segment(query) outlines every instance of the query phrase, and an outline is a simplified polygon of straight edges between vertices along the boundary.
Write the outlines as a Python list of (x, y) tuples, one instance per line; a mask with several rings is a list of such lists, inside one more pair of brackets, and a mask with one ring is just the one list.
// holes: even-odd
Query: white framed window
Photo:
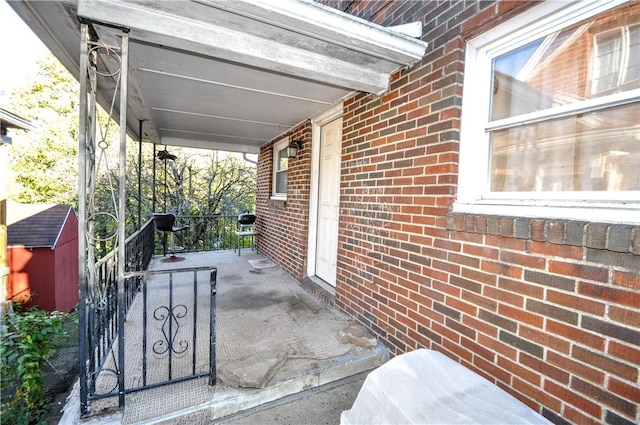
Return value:
[(617, 25), (614, 29), (594, 34), (593, 64), (594, 76), (592, 80), (592, 93), (599, 93), (614, 90), (640, 80), (640, 22), (633, 25)]
[(595, 220), (640, 223), (640, 2), (585, 0), (574, 2), (545, 2), (467, 42), (461, 128), (459, 188), (453, 211), (473, 213)]
[(286, 149), (289, 144), (289, 139), (286, 138), (274, 144), (273, 149), (273, 157), (272, 198), (277, 199), (286, 199), (287, 195), (288, 177), (288, 172), (289, 158), (288, 160)]

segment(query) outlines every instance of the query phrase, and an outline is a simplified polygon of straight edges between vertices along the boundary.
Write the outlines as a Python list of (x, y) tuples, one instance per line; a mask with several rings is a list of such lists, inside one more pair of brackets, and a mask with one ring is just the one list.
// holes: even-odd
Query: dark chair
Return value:
[(252, 251), (255, 246), (257, 251), (257, 246), (255, 242), (256, 238), (258, 234), (255, 230), (254, 226), (256, 218), (255, 214), (251, 214), (247, 212), (243, 213), (238, 216), (238, 231), (236, 231), (236, 248), (240, 257), (241, 253), (241, 250), (243, 243), (241, 245), (241, 240), (244, 241), (244, 238), (249, 237), (251, 238), (251, 245)]
[(181, 226), (177, 227), (175, 226), (176, 216), (170, 213), (154, 213), (153, 217), (156, 229), (166, 233), (169, 232), (171, 239), (171, 244), (170, 257), (160, 260), (163, 262), (175, 262), (184, 260), (184, 257), (176, 257), (175, 252), (178, 250), (183, 250), (184, 248), (175, 246), (175, 233), (189, 228), (189, 226)]

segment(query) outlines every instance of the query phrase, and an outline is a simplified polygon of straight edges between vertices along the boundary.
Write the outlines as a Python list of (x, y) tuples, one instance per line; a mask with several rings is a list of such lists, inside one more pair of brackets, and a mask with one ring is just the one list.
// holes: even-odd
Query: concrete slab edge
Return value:
[(80, 411), (80, 403), (79, 380), (76, 380), (63, 409), (63, 414), (58, 423), (62, 425), (119, 425), (122, 423), (123, 413), (120, 411), (97, 415), (86, 418), (81, 418)]
[(324, 392), (328, 392), (335, 390), (344, 385), (349, 385), (355, 382), (362, 383), (373, 369), (370, 369), (351, 376), (327, 383), (317, 387), (287, 396), (278, 399), (272, 402), (262, 404), (254, 408), (248, 409), (220, 419), (216, 419), (216, 424), (221, 425), (232, 423), (243, 418), (249, 417), (260, 412), (283, 406), (296, 401), (305, 399)]
[(367, 371), (377, 368), (388, 360), (388, 354), (385, 347), (379, 344), (374, 350), (365, 354), (344, 356), (337, 361), (302, 375), (276, 382), (263, 389), (256, 389), (246, 390), (241, 394), (223, 395), (208, 402), (180, 410), (145, 421), (138, 422), (139, 425), (148, 425), (161, 424), (180, 417), (205, 410), (210, 410), (210, 419), (215, 420), (226, 418), (242, 412), (277, 400), (281, 398), (349, 377)]
[[(359, 373), (372, 370), (388, 361), (388, 352), (381, 343), (375, 349), (364, 354), (342, 356), (336, 361), (292, 378), (278, 381), (264, 389), (254, 389), (240, 395), (236, 394), (216, 399), (173, 412), (139, 423), (141, 425), (159, 424), (193, 413), (208, 409), (211, 409), (211, 420), (224, 418), (297, 393), (334, 382)], [(70, 425), (121, 425), (124, 413), (118, 412), (80, 419), (80, 407), (79, 386), (77, 381), (67, 400), (59, 424)]]

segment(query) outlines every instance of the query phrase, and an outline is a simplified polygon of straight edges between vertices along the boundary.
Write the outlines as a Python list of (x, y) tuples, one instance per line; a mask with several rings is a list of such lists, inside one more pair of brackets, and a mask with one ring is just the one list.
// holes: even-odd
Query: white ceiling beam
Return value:
[(163, 108), (154, 107), (153, 110), (167, 113), (184, 115), (195, 116), (206, 118), (218, 119), (219, 120), (230, 121), (248, 124), (256, 124), (269, 127), (282, 128), (287, 128), (291, 125), (284, 123), (274, 123), (259, 121), (238, 118), (226, 116), (215, 115), (185, 111), (174, 110)]
[[(310, 0), (240, 0), (230, 1), (208, 0), (194, 0), (195, 2), (205, 4), (281, 28), (318, 39), (372, 56), (392, 62), (400, 66), (408, 66), (421, 59), (425, 54), (427, 43), (404, 34), (401, 29), (387, 28)], [(420, 25), (420, 37), (422, 32), (422, 26)]]
[(248, 153), (257, 154), (260, 150), (260, 146), (253, 146), (245, 144), (241, 144), (218, 142), (214, 140), (201, 140), (173, 137), (163, 137), (160, 144), (171, 146), (176, 146), (214, 150), (233, 152)]
[(131, 38), (243, 64), (351, 89), (374, 93), (382, 93), (388, 88), (389, 73), (365, 67), (359, 64), (333, 59), (325, 55), (277, 42), (240, 31), (159, 11), (151, 4), (142, 4), (113, 0), (84, 0), (79, 2), (78, 11), (79, 16), (100, 22), (131, 28)]

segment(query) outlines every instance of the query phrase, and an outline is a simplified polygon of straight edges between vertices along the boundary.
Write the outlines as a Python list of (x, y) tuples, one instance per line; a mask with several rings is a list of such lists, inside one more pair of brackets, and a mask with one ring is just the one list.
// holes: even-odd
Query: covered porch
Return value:
[[(152, 215), (140, 208), (142, 195), (141, 172), (143, 142), (153, 143), (153, 166), (156, 170), (156, 147), (177, 146), (253, 154), (303, 121), (308, 122), (357, 92), (383, 94), (389, 87), (391, 74), (422, 59), (427, 45), (418, 39), (422, 28), (386, 28), (311, 1), (274, 2), (261, 0), (164, 2), (83, 0), (63, 0), (46, 2), (14, 1), (8, 2), (80, 83), (79, 180), (79, 226), (82, 235), (79, 250), (80, 268), (80, 328), (85, 330), (80, 346), (80, 387), (82, 416), (101, 410), (100, 404), (120, 409), (125, 422), (147, 420), (133, 413), (137, 407), (157, 416), (159, 404), (168, 410), (162, 416), (198, 405), (219, 413), (225, 410), (213, 402), (222, 387), (187, 389), (185, 398), (152, 383), (130, 384), (136, 373), (129, 352), (136, 346), (136, 337), (128, 333), (139, 305), (139, 293), (162, 277), (148, 254), (154, 251), (154, 236), (144, 223)], [(218, 269), (220, 318), (215, 329), (219, 334), (220, 365), (248, 354), (272, 351), (288, 353), (282, 371), (302, 377), (290, 383), (287, 377), (271, 379), (294, 392), (339, 378), (341, 371), (322, 372), (325, 367), (355, 354), (335, 342), (336, 332), (346, 323), (305, 293), (295, 279), (275, 266), (258, 273), (245, 273), (250, 255), (229, 253), (229, 262), (208, 258), (220, 253), (189, 254)], [(108, 145), (113, 139), (112, 128), (119, 145), (118, 181), (109, 188), (113, 202), (105, 207), (96, 205), (97, 175)], [(242, 320), (263, 309), (270, 314), (246, 325), (236, 317), (224, 319), (224, 291), (234, 287), (230, 311), (243, 311)], [(241, 408), (245, 399), (269, 400), (264, 394), (240, 396), (232, 391), (225, 402), (231, 410)], [(127, 183), (135, 180), (137, 170), (137, 218), (128, 207)], [(119, 127), (99, 128), (98, 105), (119, 123)], [(108, 397), (100, 388), (101, 370), (110, 369), (112, 383)], [(138, 149), (138, 170), (127, 169), (127, 150)], [(113, 251), (101, 259), (96, 246), (104, 241)], [(271, 272), (275, 281), (287, 285), (278, 291), (266, 283)], [(260, 334), (238, 339), (239, 331), (262, 329)], [(251, 348), (255, 338), (277, 345)], [(207, 321), (192, 317), (193, 331)], [(375, 362), (363, 367), (375, 367), (383, 356), (375, 351)], [(128, 228), (133, 220), (138, 233), (131, 236)], [(194, 385), (206, 378), (171, 385)], [(173, 328), (164, 337), (171, 346)], [(144, 400), (154, 394), (168, 399)], [(311, 136), (303, 136), (308, 150)], [(152, 273), (143, 278), (148, 263)], [(153, 370), (152, 355), (146, 369)], [(177, 266), (187, 267), (187, 259)], [(199, 353), (192, 364), (198, 366)], [(138, 141), (133, 147), (127, 139)]]
[[(387, 354), (382, 344), (367, 348), (347, 341), (355, 338), (352, 322), (303, 289), (292, 276), (263, 256), (245, 247), (241, 256), (232, 250), (212, 251), (181, 254), (184, 260), (177, 263), (162, 262), (163, 256), (153, 257), (148, 269), (155, 274), (145, 282), (150, 295), (146, 308), (150, 323), (154, 311), (167, 303), (166, 289), (171, 271), (174, 288), (173, 305), (186, 305), (185, 314), (177, 318), (174, 329), (176, 347), (182, 340), (191, 345), (194, 322), (198, 332), (195, 355), (190, 347), (181, 355), (175, 355), (172, 361), (174, 379), (181, 369), (190, 369), (193, 354), (196, 372), (203, 372), (206, 376), (128, 393), (124, 410), (115, 410), (118, 406), (117, 394), (90, 403), (90, 415), (84, 419), (116, 424), (160, 423), (189, 415), (207, 421), (217, 420), (296, 393), (333, 382), (377, 367), (387, 360)], [(147, 344), (143, 343), (143, 286), (133, 296), (124, 327), (126, 387), (141, 385), (143, 370), (143, 356), (146, 360), (147, 380), (159, 382), (167, 378), (167, 354), (153, 349), (154, 344), (163, 341), (160, 321), (148, 328)], [(215, 303), (215, 348), (217, 384), (212, 386), (206, 374), (210, 359), (208, 354), (209, 316), (209, 277), (206, 268), (217, 268)], [(97, 393), (103, 393), (117, 386), (111, 371), (115, 366), (108, 355), (96, 381)], [(81, 423), (79, 388), (75, 388), (60, 423)], [(179, 271), (199, 269), (196, 318), (193, 311), (194, 301), (193, 274)], [(360, 339), (371, 341), (371, 336), (361, 334)], [(263, 388), (246, 388), (241, 385), (255, 385)], [(114, 352), (118, 351), (117, 342), (113, 347)], [(141, 348), (146, 345), (144, 357)]]

